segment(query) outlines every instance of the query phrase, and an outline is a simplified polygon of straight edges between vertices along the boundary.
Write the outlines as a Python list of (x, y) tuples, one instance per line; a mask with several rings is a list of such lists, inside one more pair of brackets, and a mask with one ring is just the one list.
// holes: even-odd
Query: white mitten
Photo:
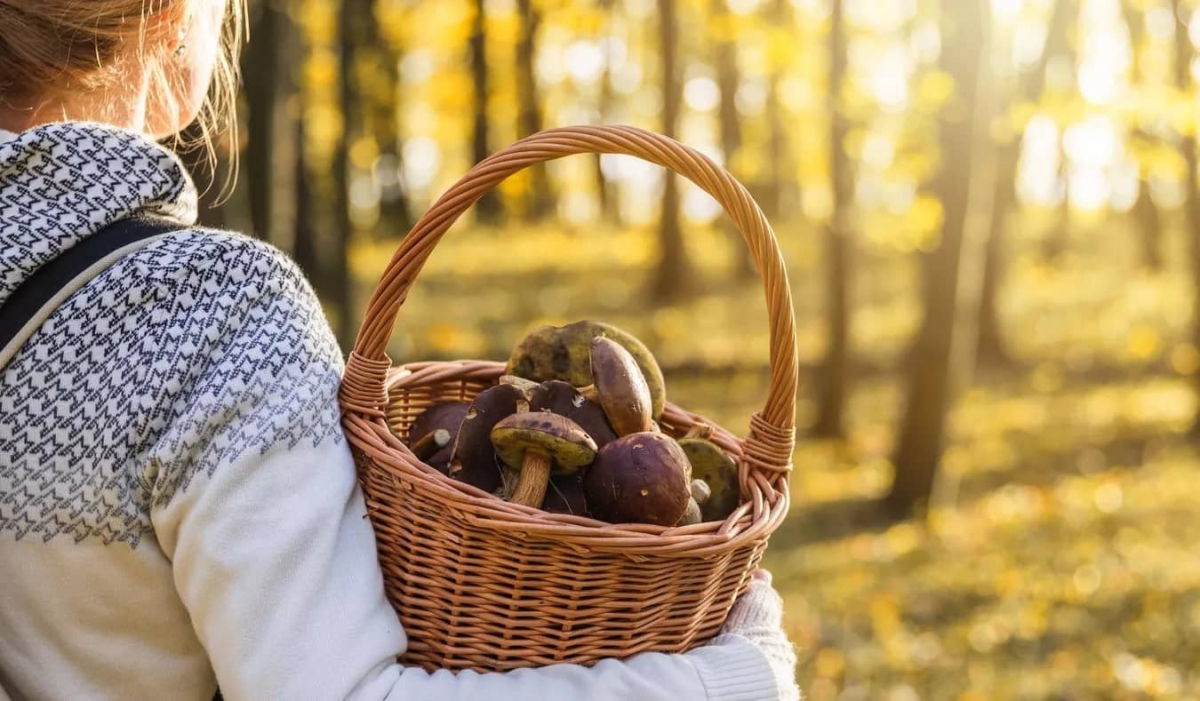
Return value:
[(761, 569), (755, 573), (751, 586), (734, 605), (726, 622), (714, 644), (719, 644), (723, 636), (739, 636), (749, 641), (765, 655), (777, 680), (780, 692), (779, 701), (800, 701), (801, 693), (795, 678), (796, 654), (782, 627), (783, 602), (780, 596), (772, 587), (769, 573)]

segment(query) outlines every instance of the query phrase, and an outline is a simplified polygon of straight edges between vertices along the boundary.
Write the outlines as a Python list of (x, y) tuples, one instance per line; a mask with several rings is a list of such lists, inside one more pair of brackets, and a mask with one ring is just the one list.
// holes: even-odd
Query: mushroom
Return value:
[(452, 478), (472, 485), (486, 492), (495, 493), (503, 487), (504, 483), (501, 467), (490, 439), (492, 429), (503, 419), (518, 412), (526, 412), (529, 408), (529, 398), (522, 390), (511, 385), (501, 384), (487, 389), (480, 393), (471, 404), (463, 420), (455, 442), (449, 469), (449, 474)]
[(622, 437), (605, 446), (597, 455), (595, 461), (584, 473), (584, 488), (588, 508), (593, 517), (612, 523), (643, 523), (664, 526), (673, 526), (678, 523), (686, 511), (690, 497), (686, 475), (687, 459), (677, 442), (662, 433), (643, 432)]
[(581, 473), (572, 475), (552, 475), (541, 508), (547, 512), (582, 516), (587, 514), (586, 502)]
[(740, 501), (740, 490), (737, 465), (732, 458), (714, 443), (706, 439), (693, 437), (680, 439), (678, 443), (687, 457), (693, 478), (704, 481), (710, 490), (710, 497), (701, 504), (703, 521), (723, 521), (736, 509)]
[(521, 470), (511, 502), (527, 506), (541, 507), (553, 467), (560, 474), (573, 474), (596, 458), (596, 444), (586, 432), (571, 420), (559, 415), (547, 412), (527, 412), (512, 415), (502, 420), (492, 429), (491, 439), (498, 457), (510, 467)]
[(409, 430), (410, 449), (418, 459), (444, 474), (448, 473), (454, 447), (453, 443), (470, 408), (466, 402), (442, 402), (429, 407), (414, 420)]
[(677, 525), (679, 526), (694, 525), (703, 522), (703, 518), (700, 505), (704, 503), (710, 496), (710, 490), (707, 484), (702, 480), (692, 480), (690, 484), (690, 496), (685, 514)]
[(515, 347), (505, 370), (506, 374), (538, 382), (550, 380), (562, 380), (580, 388), (592, 382), (590, 363), (591, 342), (594, 337), (607, 337), (621, 345), (632, 355), (645, 378), (651, 395), (652, 418), (659, 419), (664, 411), (666, 394), (663, 374), (655, 358), (641, 341), (628, 332), (608, 324), (584, 320), (561, 327), (543, 326), (532, 331)]
[(546, 411), (567, 417), (580, 426), (594, 441), (599, 449), (616, 438), (617, 436), (609, 424), (604, 409), (597, 403), (584, 397), (576, 388), (566, 382), (558, 380), (551, 380), (536, 386), (530, 393), (530, 411)]
[(602, 406), (610, 424), (619, 436), (651, 431), (654, 424), (650, 392), (645, 378), (632, 355), (619, 344), (605, 337), (596, 337), (591, 340), (590, 364), (593, 384), (579, 389), (582, 396), (597, 402)]

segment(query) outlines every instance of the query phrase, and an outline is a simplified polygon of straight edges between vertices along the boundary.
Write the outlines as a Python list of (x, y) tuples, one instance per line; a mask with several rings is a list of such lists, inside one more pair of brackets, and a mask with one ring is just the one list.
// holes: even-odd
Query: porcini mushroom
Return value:
[(497, 456), (510, 467), (521, 470), (511, 502), (527, 506), (540, 507), (544, 499), (552, 468), (563, 474), (571, 474), (593, 461), (597, 450), (595, 442), (583, 429), (566, 417), (547, 412), (527, 412), (512, 415), (502, 420), (492, 429), (491, 438)]
[(704, 503), (710, 496), (710, 490), (706, 483), (702, 480), (692, 480), (690, 484), (690, 496), (685, 513), (677, 525), (682, 526), (699, 524), (703, 522), (703, 518), (700, 505)]
[(597, 519), (613, 523), (641, 523), (669, 526), (677, 524), (685, 513), (690, 498), (689, 485), (685, 474), (687, 459), (677, 442), (664, 434), (644, 432), (622, 437), (605, 446), (584, 473), (585, 496), (590, 514)]
[(740, 490), (737, 465), (732, 458), (713, 442), (700, 438), (682, 438), (678, 443), (687, 457), (693, 478), (704, 481), (710, 490), (710, 497), (700, 505), (704, 521), (723, 521), (736, 509), (740, 502)]
[(548, 512), (581, 516), (587, 513), (586, 503), (581, 474), (567, 475), (552, 475), (541, 508)]
[(418, 459), (446, 475), (449, 471), (449, 464), (452, 457), (455, 439), (470, 407), (466, 402), (442, 402), (429, 407), (416, 418), (409, 429), (410, 449)]
[(597, 337), (591, 340), (590, 361), (592, 384), (579, 389), (582, 396), (597, 402), (602, 406), (610, 424), (618, 436), (651, 431), (654, 425), (650, 392), (645, 378), (631, 354), (619, 344), (605, 337)]
[(584, 320), (560, 327), (543, 326), (533, 330), (513, 349), (505, 373), (541, 383), (550, 380), (563, 380), (579, 388), (592, 382), (590, 364), (591, 340), (596, 337), (607, 337), (624, 347), (635, 359), (647, 382), (651, 396), (652, 418), (659, 419), (664, 411), (666, 395), (662, 371), (655, 358), (644, 344), (630, 333), (608, 324)]
[(594, 441), (599, 449), (616, 438), (617, 436), (609, 424), (603, 408), (597, 403), (584, 397), (576, 388), (564, 381), (551, 380), (536, 386), (530, 393), (530, 411), (547, 411), (567, 417), (580, 426)]
[(463, 420), (458, 433), (449, 468), (449, 475), (454, 479), (470, 484), (489, 493), (496, 493), (504, 484), (501, 468), (491, 441), (491, 430), (503, 419), (516, 413), (529, 411), (529, 397), (519, 388), (506, 384), (500, 384), (487, 389), (476, 396)]

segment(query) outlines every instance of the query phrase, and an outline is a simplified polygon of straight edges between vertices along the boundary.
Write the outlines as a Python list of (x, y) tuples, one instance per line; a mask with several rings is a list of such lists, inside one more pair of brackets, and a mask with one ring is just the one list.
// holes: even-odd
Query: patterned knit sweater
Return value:
[(428, 673), (396, 664), (406, 645), (402, 627), (383, 595), (375, 544), (340, 423), (335, 398), (343, 361), (313, 292), (298, 268), (278, 251), (244, 236), (193, 228), (197, 194), (174, 155), (136, 135), (105, 127), (77, 123), (44, 126), (15, 136), (0, 134), (0, 302), (51, 256), (133, 212), (151, 213), (177, 220), (183, 229), (123, 259), (76, 293), (48, 319), (0, 375), (0, 699), (31, 700), (208, 701), (219, 684), (228, 701), (512, 699), (703, 699), (741, 701), (777, 698), (776, 683), (761, 651), (735, 635), (682, 656), (647, 655), (586, 669), (566, 665), (499, 675)]

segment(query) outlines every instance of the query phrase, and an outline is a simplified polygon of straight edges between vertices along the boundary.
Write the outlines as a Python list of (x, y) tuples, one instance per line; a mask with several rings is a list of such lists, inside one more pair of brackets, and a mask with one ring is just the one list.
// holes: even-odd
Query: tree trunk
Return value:
[(842, 111), (840, 97), (843, 87), (847, 64), (844, 0), (833, 0), (831, 14), (829, 80), (829, 91), (831, 122), (830, 139), (830, 170), (834, 204), (832, 217), (826, 231), (827, 262), (826, 267), (828, 297), (826, 314), (829, 343), (822, 367), (818, 414), (813, 433), (821, 437), (840, 437), (844, 435), (843, 417), (849, 382), (849, 274), (852, 233), (850, 221), (853, 204), (853, 176), (844, 146), (849, 129), (848, 121)]
[[(738, 51), (736, 37), (723, 26), (731, 20), (727, 0), (711, 0), (712, 19), (722, 27), (719, 38), (714, 44), (713, 59), (715, 66), (720, 97), (718, 113), (720, 141), (726, 169), (736, 176), (737, 171), (734, 165), (742, 144), (741, 119), (736, 106), (737, 92), (741, 83), (741, 76), (738, 64)], [(721, 224), (729, 236), (735, 251), (734, 266), (734, 278), (746, 280), (756, 276), (756, 269), (751, 252), (741, 232), (729, 217), (724, 217)]]
[[(1132, 212), (1138, 232), (1143, 266), (1150, 271), (1161, 271), (1164, 266), (1162, 254), (1162, 229), (1158, 209), (1152, 198), (1149, 183), (1149, 174), (1139, 162), (1139, 190)], [(1131, 63), (1130, 70), (1131, 80), (1136, 83), (1141, 77), (1141, 53), (1140, 49), (1144, 35), (1144, 17), (1141, 10), (1132, 3), (1124, 0), (1120, 4), (1127, 29), (1131, 48)], [(1134, 144), (1146, 146), (1153, 142), (1152, 136), (1136, 126), (1129, 137)]]
[[(542, 131), (543, 124), (535, 66), (537, 34), (541, 21), (541, 13), (534, 5), (534, 0), (517, 0), (517, 7), (520, 20), (520, 28), (516, 48), (516, 81), (520, 138)], [(531, 179), (527, 213), (531, 219), (540, 220), (553, 213), (556, 207), (554, 195), (545, 163), (538, 163), (530, 168)]]
[(956, 91), (939, 118), (939, 145), (941, 154), (954, 154), (953, 158), (943, 158), (932, 185), (944, 207), (944, 218), (940, 246), (922, 256), (924, 317), (915, 346), (907, 390), (907, 402), (893, 459), (896, 477), (884, 502), (891, 516), (899, 518), (921, 513), (929, 502), (942, 453), (945, 422), (960, 365), (954, 362), (955, 342), (962, 342), (963, 333), (956, 338), (954, 327), (960, 289), (960, 272), (977, 142), (975, 132), (979, 109), (976, 91), (980, 89), (986, 15), (985, 0), (942, 0), (941, 7), (945, 21), (941, 67), (953, 78)]
[[(470, 57), (473, 91), (473, 102), (474, 118), (472, 144), (474, 161), (478, 163), (488, 157), (491, 153), (489, 134), (488, 103), (489, 82), (486, 49), (486, 0), (473, 0), (473, 12), (472, 30), (469, 42), (470, 46)], [(502, 204), (498, 193), (494, 188), (483, 195), (474, 207), (476, 221), (482, 224), (499, 224), (503, 217)]]
[(248, 107), (249, 140), (246, 155), (247, 180), (251, 226), (254, 235), (286, 251), (292, 251), (296, 205), (294, 201), (296, 162), (294, 133), (298, 117), (291, 102), (297, 90), (293, 69), (298, 59), (298, 31), (288, 12), (286, 0), (264, 0), (259, 6), (259, 15), (251, 30), (255, 40), (247, 49), (243, 61)]
[(193, 124), (182, 134), (183, 146), (176, 151), (193, 180), (199, 193), (198, 212), (198, 225), (209, 228), (222, 229), (226, 226), (224, 209), (216, 203), (220, 192), (220, 175), (223, 169), (217, 155), (210, 155), (208, 149), (198, 142), (202, 133), (198, 124)]
[[(680, 301), (693, 291), (695, 282), (683, 240), (680, 222), (680, 200), (677, 174), (667, 170), (664, 174), (665, 184), (659, 230), (661, 256), (652, 288), (653, 299), (660, 303), (671, 303)], [(661, 61), (661, 81), (663, 112), (663, 135), (676, 139), (680, 109), (681, 93), (678, 65), (678, 32), (675, 0), (658, 0)]]
[[(601, 219), (615, 224), (620, 221), (619, 204), (602, 168), (602, 154), (595, 154), (593, 160), (597, 202)], [(603, 41), (603, 69), (600, 79), (598, 102), (598, 119), (600, 124), (606, 124), (610, 120), (613, 98), (612, 81), (612, 64), (613, 60), (609, 43)], [(610, 17), (613, 7), (613, 0), (600, 0), (599, 8), (606, 20)], [(606, 31), (604, 36), (611, 36), (612, 31)]]
[[(1006, 246), (1009, 218), (1016, 203), (1015, 185), (1022, 145), (1021, 134), (1017, 133), (998, 150), (996, 162), (996, 172), (981, 288), (976, 361), (981, 365), (1003, 367), (1011, 364), (1012, 360), (1004, 339), (997, 308), (998, 289), (1004, 274), (1004, 253)], [(1019, 79), (1017, 90), (1017, 98), (1031, 102), (1039, 100), (1045, 90), (1046, 72), (1050, 59), (1065, 50), (1071, 14), (1071, 3), (1066, 0), (1055, 1), (1048, 24), (1046, 40), (1041, 57), (1034, 67)]]
[[(765, 108), (768, 127), (769, 181), (762, 204), (765, 213), (770, 217), (783, 217), (790, 213), (788, 206), (793, 201), (799, 202), (799, 184), (793, 171), (794, 167), (789, 148), (779, 95), (779, 86), (783, 76), (783, 66), (772, 65), (768, 79), (768, 94)], [(788, 0), (773, 0), (768, 13), (771, 27), (786, 27), (788, 20)]]
[(404, 176), (400, 112), (401, 94), (401, 81), (399, 67), (401, 51), (382, 35), (375, 20), (368, 24), (366, 43), (374, 55), (372, 65), (377, 67), (376, 78), (380, 87), (366, 90), (362, 97), (368, 101), (368, 121), (379, 151), (375, 175), (380, 185), (380, 233), (390, 236), (399, 236), (407, 233), (414, 221)]
[(312, 205), (313, 192), (310, 183), (309, 165), (307, 161), (305, 148), (306, 134), (302, 118), (296, 131), (296, 144), (297, 162), (295, 199), (297, 204), (293, 254), (293, 258), (309, 279), (313, 279), (318, 275), (320, 255), (318, 244), (316, 222), (314, 221), (315, 209)]
[[(1198, 179), (1197, 142), (1195, 131), (1183, 135), (1180, 145), (1181, 153), (1185, 161), (1184, 186), (1185, 192), (1184, 207), (1184, 228), (1188, 233), (1193, 274), (1194, 298), (1192, 329), (1192, 344), (1200, 349), (1200, 183)], [(1181, 0), (1171, 0), (1171, 5), (1176, 21), (1174, 42), (1175, 46), (1174, 67), (1175, 86), (1182, 94), (1189, 94), (1192, 89), (1190, 78), (1190, 68), (1195, 53), (1188, 32), (1189, 13), (1181, 5)], [(1193, 437), (1200, 437), (1200, 411), (1198, 411), (1192, 429)], [(1200, 374), (1195, 379), (1197, 392), (1200, 392)]]
[[(335, 151), (335, 234), (330, 242), (329, 250), (323, 251), (321, 258), (325, 263), (325, 271), (322, 277), (326, 280), (324, 299), (335, 311), (334, 331), (343, 349), (348, 350), (352, 344), (355, 331), (353, 320), (351, 280), (348, 269), (348, 249), (355, 237), (350, 197), (353, 174), (349, 155), (351, 146), (359, 132), (360, 106), (356, 97), (360, 92), (355, 80), (355, 66), (359, 41), (365, 36), (360, 23), (364, 20), (364, 0), (343, 0), (340, 13), (340, 51), (339, 100), (343, 118), (343, 132)], [(373, 18), (369, 5), (365, 9), (368, 18)]]

